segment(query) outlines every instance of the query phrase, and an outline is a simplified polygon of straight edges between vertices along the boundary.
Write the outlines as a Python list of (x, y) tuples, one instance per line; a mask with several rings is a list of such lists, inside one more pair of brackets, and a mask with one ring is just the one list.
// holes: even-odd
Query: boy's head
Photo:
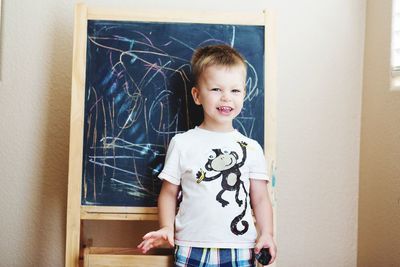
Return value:
[(226, 68), (242, 66), (243, 68), (244, 79), (246, 78), (247, 72), (247, 66), (244, 57), (238, 52), (233, 48), (227, 45), (211, 45), (203, 47), (196, 50), (193, 55), (191, 62), (193, 79), (196, 87), (201, 76), (207, 67), (215, 66), (228, 67)]
[(231, 47), (226, 45), (215, 45), (200, 48), (196, 50), (192, 58), (192, 73), (195, 80), (195, 85), (192, 89), (192, 95), (195, 103), (202, 106), (204, 118), (201, 126), (208, 129), (220, 131), (228, 131), (232, 129), (232, 123), (234, 118), (238, 116), (243, 106), (245, 93), (246, 73), (246, 64), (244, 58), (235, 50)]

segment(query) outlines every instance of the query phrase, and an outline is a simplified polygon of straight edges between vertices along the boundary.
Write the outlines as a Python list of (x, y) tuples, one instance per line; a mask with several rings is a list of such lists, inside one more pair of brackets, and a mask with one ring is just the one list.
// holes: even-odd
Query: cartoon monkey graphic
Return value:
[[(235, 200), (239, 207), (241, 207), (243, 203), (239, 198), (240, 187), (242, 187), (245, 193), (244, 206), (243, 212), (234, 218), (231, 223), (231, 231), (237, 235), (241, 235), (247, 232), (249, 227), (249, 223), (243, 219), (247, 210), (247, 203), (248, 193), (241, 178), (241, 173), (239, 168), (243, 166), (247, 157), (247, 143), (242, 141), (238, 143), (242, 149), (243, 155), (241, 162), (239, 162), (239, 155), (234, 151), (224, 151), (220, 149), (213, 149), (214, 155), (210, 156), (205, 166), (206, 171), (210, 171), (219, 172), (215, 175), (207, 178), (206, 172), (201, 169), (196, 173), (197, 183), (201, 183), (203, 181), (212, 181), (218, 178), (222, 177), (221, 184), (222, 190), (217, 194), (216, 199), (224, 207), (230, 203), (226, 200), (221, 197), (225, 191), (235, 191)], [(240, 221), (244, 228), (240, 231), (237, 226)]]

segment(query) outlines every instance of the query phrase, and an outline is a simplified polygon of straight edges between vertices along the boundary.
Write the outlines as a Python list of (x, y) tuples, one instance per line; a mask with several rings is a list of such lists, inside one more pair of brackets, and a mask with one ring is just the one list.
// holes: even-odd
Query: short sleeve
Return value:
[(266, 160), (262, 147), (257, 143), (259, 142), (253, 142), (251, 146), (251, 153), (253, 153), (253, 155), (249, 168), (249, 178), (253, 179), (264, 180), (270, 180), (268, 175), (267, 168)]
[(180, 172), (181, 174), (180, 167), (180, 155), (175, 136), (174, 138), (172, 138), (169, 144), (167, 152), (163, 170), (161, 172), (158, 176), (159, 178), (167, 181), (171, 183), (176, 185), (180, 185)]

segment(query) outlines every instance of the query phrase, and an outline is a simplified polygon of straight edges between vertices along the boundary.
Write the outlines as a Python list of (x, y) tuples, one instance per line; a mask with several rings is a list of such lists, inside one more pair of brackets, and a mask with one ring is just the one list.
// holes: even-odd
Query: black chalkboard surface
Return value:
[(242, 112), (234, 121), (234, 125), (239, 131), (264, 145), (264, 56), (264, 26), (190, 23), (142, 22), (98, 20), (88, 20), (87, 37), (84, 127), (82, 185), (81, 205), (155, 207), (161, 184), (157, 176), (162, 169), (166, 151), (170, 140), (177, 133), (183, 132), (201, 123), (201, 110), (193, 103), (190, 93), (192, 85), (190, 74), (190, 59), (194, 49), (201, 46), (223, 43), (231, 45), (245, 56), (248, 66), (247, 94)]

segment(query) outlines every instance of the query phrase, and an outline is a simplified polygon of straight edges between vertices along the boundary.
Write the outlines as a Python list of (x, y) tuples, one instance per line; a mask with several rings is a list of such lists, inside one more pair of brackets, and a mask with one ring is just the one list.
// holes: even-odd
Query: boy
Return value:
[[(234, 49), (226, 45), (214, 45), (197, 49), (192, 58), (192, 70), (196, 85), (192, 89), (192, 95), (195, 103), (203, 107), (204, 119), (199, 126), (184, 133), (175, 135), (169, 145), (164, 168), (158, 177), (164, 180), (158, 201), (160, 229), (146, 234), (143, 241), (138, 247), (144, 254), (150, 249), (166, 243), (175, 247), (175, 266), (254, 266), (254, 253), (259, 253), (262, 248), (269, 248), (272, 257), (270, 263), (275, 260), (276, 248), (273, 238), (272, 210), (267, 189), (266, 165), (262, 149), (257, 142), (241, 134), (233, 128), (232, 122), (242, 109), (245, 95), (246, 65), (244, 58)], [(178, 212), (176, 214), (177, 198), (181, 186), (182, 198)], [(252, 207), (257, 223), (256, 231), (251, 212)]]

